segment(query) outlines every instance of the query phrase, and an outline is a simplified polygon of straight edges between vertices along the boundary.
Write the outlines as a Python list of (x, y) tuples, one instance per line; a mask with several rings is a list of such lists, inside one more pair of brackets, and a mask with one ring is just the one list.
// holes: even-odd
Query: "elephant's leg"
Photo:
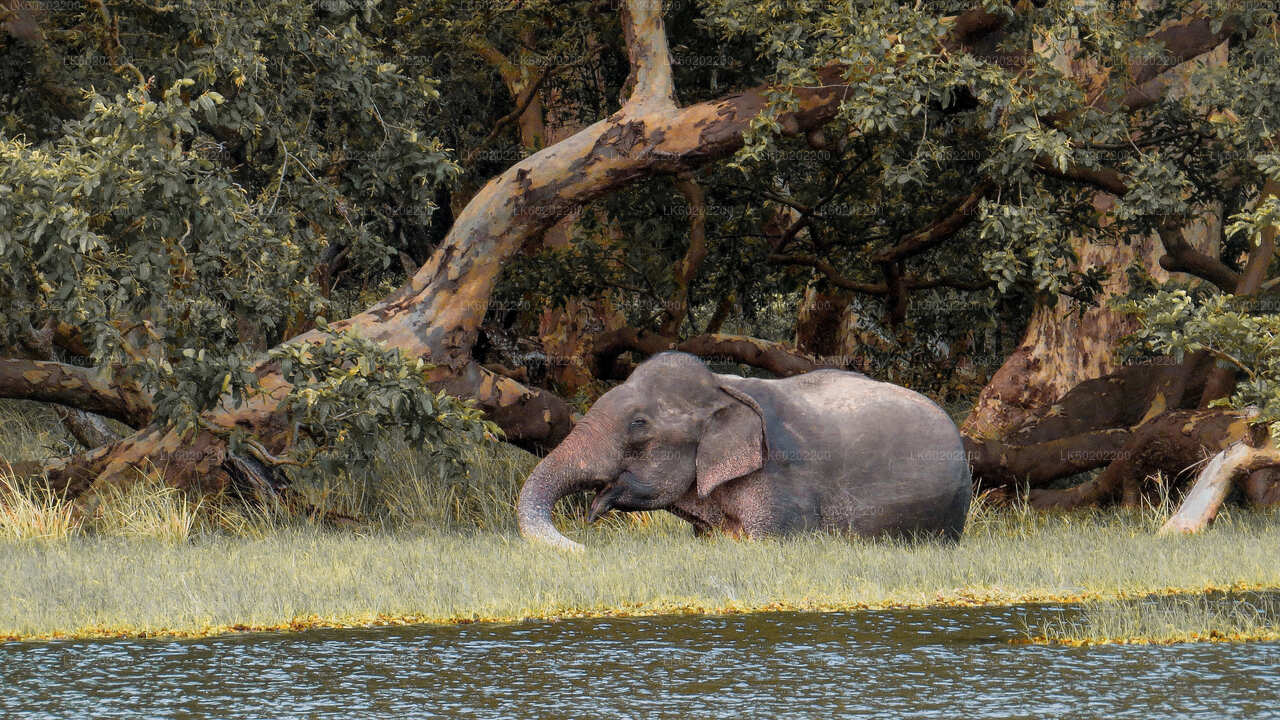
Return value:
[(716, 529), (723, 529), (726, 519), (722, 509), (715, 503), (703, 498), (699, 498), (695, 490), (691, 489), (673, 506), (667, 509), (671, 513), (690, 523), (693, 527), (695, 536), (700, 537), (705, 535)]
[(720, 525), (725, 532), (737, 538), (757, 538), (784, 534), (805, 528), (812, 525), (802, 503), (770, 486), (763, 474), (758, 473), (723, 486), (706, 501), (716, 504), (720, 508), (723, 518)]

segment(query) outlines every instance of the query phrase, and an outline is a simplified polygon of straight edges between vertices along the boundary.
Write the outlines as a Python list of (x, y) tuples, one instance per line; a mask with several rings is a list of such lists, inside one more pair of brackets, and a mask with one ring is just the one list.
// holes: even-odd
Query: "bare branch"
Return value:
[(1196, 249), (1183, 237), (1181, 225), (1166, 224), (1157, 232), (1167, 253), (1159, 259), (1160, 266), (1170, 272), (1188, 273), (1212, 283), (1224, 292), (1232, 294), (1239, 283), (1239, 274), (1227, 266), (1223, 262)]

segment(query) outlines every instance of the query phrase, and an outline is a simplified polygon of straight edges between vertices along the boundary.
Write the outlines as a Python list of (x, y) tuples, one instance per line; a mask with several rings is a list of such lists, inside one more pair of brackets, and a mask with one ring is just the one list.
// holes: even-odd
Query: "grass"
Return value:
[(1154, 643), (1159, 644), (1202, 641), (1280, 641), (1280, 597), (1275, 594), (1164, 596), (1108, 602), (1090, 602), (1083, 606), (1079, 619), (1052, 621), (1043, 624), (1037, 635), (1029, 636), (1029, 641), (1071, 645)]
[(9, 542), (27, 541), (65, 540), (80, 529), (80, 524), (73, 516), (71, 505), (45, 485), (23, 487), (10, 476), (0, 474), (0, 538)]
[(745, 542), (723, 537), (695, 539), (673, 519), (571, 532), (590, 546), (587, 554), (568, 555), (527, 545), (509, 531), (334, 531), (312, 526), (283, 527), (255, 538), (203, 531), (181, 544), (108, 536), (78, 535), (59, 542), (0, 542), (0, 577), (5, 577), (7, 602), (0, 606), (0, 635), (12, 638), (132, 635), (201, 635), (236, 630), (429, 621), (442, 622), (541, 617), (801, 609), (816, 610), (1115, 599), (1158, 593), (1280, 588), (1280, 567), (1273, 558), (1280, 536), (1275, 516), (1233, 512), (1203, 535), (1155, 538), (1146, 519), (1110, 513), (1044, 517), (993, 514), (956, 545), (873, 542), (823, 535)]
[[(359, 518), (350, 528), (334, 529), (312, 515), (273, 510), (248, 511), (229, 502), (195, 502), (149, 478), (100, 504), (94, 515), (77, 522), (57, 495), (37, 486), (0, 482), (0, 638), (203, 635), (234, 631), (415, 622), (458, 622), (546, 617), (774, 610), (844, 610), (864, 608), (1132, 599), (1149, 594), (1279, 589), (1280, 516), (1230, 508), (1207, 533), (1159, 538), (1153, 534), (1170, 511), (1166, 502), (1138, 512), (1098, 511), (1045, 515), (1023, 507), (996, 508), (980, 500), (973, 504), (965, 537), (955, 544), (872, 541), (824, 535), (742, 542), (723, 536), (694, 539), (687, 525), (664, 513), (611, 516), (590, 529), (582, 526), (585, 502), (570, 503), (559, 518), (563, 529), (589, 546), (586, 554), (569, 555), (526, 544), (515, 533), (513, 507), (518, 487), (537, 458), (505, 446), (469, 449), (464, 471), (424, 452), (391, 444), (380, 461), (352, 477), (301, 490), (323, 510)], [(61, 441), (40, 416), (0, 403), (0, 448), (34, 454)], [(1081, 628), (1080, 638), (1111, 631)]]

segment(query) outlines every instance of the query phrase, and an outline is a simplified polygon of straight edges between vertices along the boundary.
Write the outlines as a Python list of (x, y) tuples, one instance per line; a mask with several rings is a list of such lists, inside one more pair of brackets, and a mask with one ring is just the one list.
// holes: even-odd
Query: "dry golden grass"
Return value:
[(80, 524), (75, 518), (70, 504), (46, 485), (38, 482), (26, 488), (10, 474), (0, 471), (0, 537), (9, 542), (26, 541), (64, 540), (80, 530)]
[(179, 489), (166, 485), (157, 472), (141, 473), (139, 480), (124, 487), (112, 486), (100, 492), (94, 513), (85, 523), (88, 530), (101, 536), (156, 540), (171, 543), (187, 542), (199, 523), (211, 521), (211, 514), (201, 512), (202, 501), (191, 497)]

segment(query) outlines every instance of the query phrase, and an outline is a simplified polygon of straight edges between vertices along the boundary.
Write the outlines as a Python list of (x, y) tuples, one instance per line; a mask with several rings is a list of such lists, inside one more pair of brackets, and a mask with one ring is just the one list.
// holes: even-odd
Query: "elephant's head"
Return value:
[(712, 372), (696, 357), (682, 353), (660, 353), (637, 367), (626, 382), (604, 394), (563, 441), (535, 469), (523, 486), (516, 511), (522, 536), (564, 549), (581, 550), (582, 546), (561, 535), (552, 525), (551, 514), (555, 502), (571, 493), (594, 489), (599, 491), (591, 507), (591, 520), (610, 509), (645, 510), (669, 508), (693, 488), (703, 498), (724, 483), (762, 468), (766, 454), (763, 410), (751, 397)]

